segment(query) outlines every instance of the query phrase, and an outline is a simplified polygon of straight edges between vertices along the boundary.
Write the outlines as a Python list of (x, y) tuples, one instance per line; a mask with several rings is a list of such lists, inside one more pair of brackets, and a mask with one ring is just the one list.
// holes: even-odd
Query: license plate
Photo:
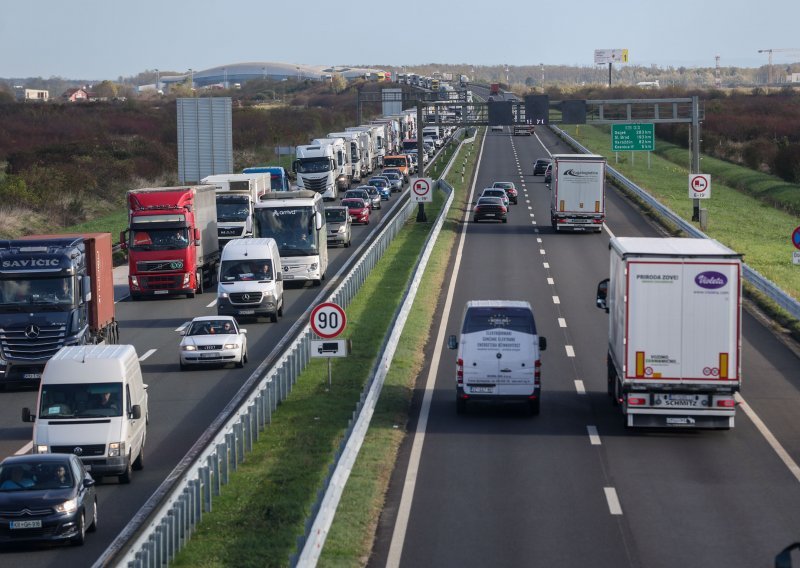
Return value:
[(471, 393), (476, 394), (490, 394), (494, 392), (494, 387), (486, 386), (478, 386), (474, 387), (471, 387)]
[(168, 294), (168, 290), (157, 290), (153, 292), (157, 295), (164, 294)]
[(655, 394), (654, 401), (656, 406), (686, 408), (701, 408), (708, 407), (708, 396), (697, 394)]
[(283, 279), (286, 280), (290, 280), (294, 278), (294, 275), (288, 274), (285, 271), (283, 274)]
[(25, 520), (23, 521), (11, 521), (10, 526), (11, 529), (21, 529), (42, 528), (42, 520)]
[(24, 373), (23, 376), (24, 379), (41, 379), (42, 375), (41, 373)]
[(201, 353), (200, 356), (201, 358), (206, 359), (217, 358), (218, 356), (217, 354), (213, 353)]
[(239, 310), (238, 313), (240, 315), (254, 315), (254, 310)]
[(493, 213), (488, 213), (484, 216), (489, 217), (493, 217), (496, 215)]

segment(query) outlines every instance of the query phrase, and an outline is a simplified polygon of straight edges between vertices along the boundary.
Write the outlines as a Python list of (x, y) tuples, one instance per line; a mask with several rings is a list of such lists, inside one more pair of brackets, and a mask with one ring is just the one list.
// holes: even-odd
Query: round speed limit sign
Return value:
[(323, 339), (331, 339), (340, 335), (345, 328), (346, 324), (346, 316), (344, 310), (337, 304), (329, 302), (317, 305), (311, 312), (310, 324), (313, 332)]

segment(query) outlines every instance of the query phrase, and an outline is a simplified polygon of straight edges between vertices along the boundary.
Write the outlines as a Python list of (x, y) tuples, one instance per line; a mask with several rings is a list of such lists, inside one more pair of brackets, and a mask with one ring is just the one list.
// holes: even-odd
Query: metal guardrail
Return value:
[[(311, 340), (314, 336), (304, 314), (287, 335), (291, 337), (297, 326), (302, 325), (299, 335), (287, 344), (281, 343), (272, 351), (279, 354), (274, 358), (270, 355), (254, 374), (267, 371), (241, 403), (235, 398), (221, 413), (167, 478), (95, 563), (94, 568), (116, 565), (132, 568), (156, 568), (168, 565), (185, 545), (205, 512), (211, 511), (213, 498), (219, 496), (223, 485), (227, 484), (231, 474), (244, 460), (245, 453), (251, 451), (261, 432), (271, 421), (272, 414), (280, 403), (288, 397), (300, 374), (310, 361)], [(409, 198), (397, 215), (392, 218), (374, 239), (328, 298), (344, 307), (348, 306), (388, 247), (417, 208), (417, 204)]]
[[(612, 167), (608, 166), (609, 175), (620, 185), (635, 195), (677, 227), (694, 238), (710, 238), (710, 237), (662, 204), (650, 194), (629, 180)], [(796, 319), (800, 321), (800, 302), (788, 294), (777, 285), (743, 262), (743, 270), (745, 281)], [(584, 153), (593, 153), (561, 129), (551, 125), (550, 128), (560, 137), (574, 148)]]

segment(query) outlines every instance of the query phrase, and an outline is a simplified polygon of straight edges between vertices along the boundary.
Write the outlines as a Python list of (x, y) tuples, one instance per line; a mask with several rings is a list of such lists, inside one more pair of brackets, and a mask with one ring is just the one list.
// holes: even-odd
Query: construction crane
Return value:
[(773, 52), (782, 52), (795, 53), (800, 54), (800, 49), (794, 48), (772, 48), (766, 49), (758, 50), (758, 53), (768, 53), (768, 84), (772, 84), (772, 74), (773, 56)]

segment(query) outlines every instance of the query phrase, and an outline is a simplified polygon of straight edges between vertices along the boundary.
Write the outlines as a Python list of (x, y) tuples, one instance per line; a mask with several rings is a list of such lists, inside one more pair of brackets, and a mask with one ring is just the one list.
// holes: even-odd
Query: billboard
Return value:
[(596, 49), (594, 52), (594, 64), (621, 63), (628, 63), (628, 49)]
[(232, 140), (232, 99), (228, 97), (205, 97), (201, 98), (177, 98), (178, 169), (180, 184), (197, 183), (208, 175), (233, 173)]

